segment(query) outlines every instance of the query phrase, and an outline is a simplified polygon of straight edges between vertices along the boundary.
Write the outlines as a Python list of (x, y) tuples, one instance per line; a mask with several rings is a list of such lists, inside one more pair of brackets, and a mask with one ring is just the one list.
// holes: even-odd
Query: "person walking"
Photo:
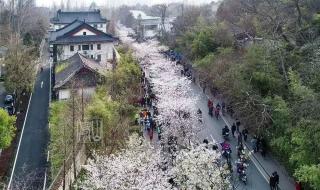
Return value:
[(269, 179), (269, 183), (270, 187), (271, 190), (276, 190), (276, 180), (274, 174), (272, 174)]
[(232, 136), (235, 137), (236, 126), (234, 122), (231, 127)]
[(263, 137), (261, 137), (260, 140), (260, 151), (262, 156), (265, 157), (266, 153), (266, 146), (267, 146), (265, 141)]
[(258, 137), (254, 136), (251, 141), (253, 150), (255, 151), (253, 152), (257, 152), (257, 138)]
[(275, 181), (275, 190), (278, 190), (279, 189), (278, 185), (279, 187), (279, 174), (278, 176), (277, 172), (276, 170), (273, 174)]
[(238, 133), (238, 140), (237, 138), (238, 142), (238, 145), (239, 147), (242, 143), (242, 133)]
[(302, 186), (301, 182), (297, 181), (295, 183), (295, 190), (302, 190)]
[(241, 123), (238, 118), (237, 120), (236, 118), (236, 129), (239, 134), (240, 131), (240, 127)]
[(257, 139), (257, 152), (260, 152), (261, 148), (261, 139), (260, 135)]
[(247, 127), (246, 129), (245, 127), (242, 131), (243, 138), (245, 142), (247, 141), (248, 133)]

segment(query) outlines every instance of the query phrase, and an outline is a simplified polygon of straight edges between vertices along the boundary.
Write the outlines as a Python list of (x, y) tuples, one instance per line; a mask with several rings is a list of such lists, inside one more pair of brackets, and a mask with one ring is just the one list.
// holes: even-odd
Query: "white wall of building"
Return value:
[(85, 31), (86, 35), (97, 35), (91, 31), (87, 29), (83, 29), (79, 31), (72, 35), (75, 36), (83, 36), (83, 35)]
[[(96, 88), (94, 87), (86, 87), (88, 88), (84, 88), (82, 93), (82, 89), (78, 89), (77, 92), (78, 90), (78, 95), (81, 96), (83, 92), (83, 94), (84, 98), (90, 98), (94, 93)], [(61, 100), (66, 100), (70, 98), (71, 96), (71, 90), (69, 89), (62, 89), (58, 91), (58, 99)]]
[[(78, 52), (84, 55), (89, 55), (87, 56), (94, 59), (98, 59), (98, 55), (101, 55), (101, 62), (105, 63), (108, 61), (112, 60), (113, 56), (113, 50), (114, 46), (112, 42), (107, 42), (109, 43), (90, 43), (76, 44), (72, 44), (73, 48), (74, 46), (74, 51), (70, 51), (70, 46), (72, 45), (58, 45), (58, 49), (61, 48), (62, 48), (62, 52), (61, 56), (58, 56), (58, 61), (65, 60), (72, 56), (76, 53)], [(89, 45), (89, 50), (84, 50), (82, 49), (82, 45)], [(101, 44), (101, 48), (99, 51), (97, 48), (97, 44)], [(81, 50), (80, 51), (78, 47), (79, 45), (81, 46)], [(93, 45), (93, 50), (91, 50), (91, 45)]]
[(107, 33), (106, 26), (106, 24), (104, 23), (99, 23), (95, 24), (90, 24), (91, 26), (96, 28), (101, 31), (105, 33)]

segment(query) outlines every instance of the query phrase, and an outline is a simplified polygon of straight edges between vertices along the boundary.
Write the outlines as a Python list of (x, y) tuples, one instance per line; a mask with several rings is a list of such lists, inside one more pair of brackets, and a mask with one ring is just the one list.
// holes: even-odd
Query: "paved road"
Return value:
[(21, 137), (21, 141), (19, 150), (15, 165), (13, 169), (13, 174), (11, 186), (14, 189), (21, 189), (14, 186), (20, 186), (22, 185), (27, 187), (27, 189), (42, 189), (44, 181), (45, 172), (47, 156), (46, 154), (47, 150), (47, 146), (49, 138), (48, 127), (48, 118), (49, 96), (50, 69), (47, 63), (43, 71), (38, 74), (34, 88), (33, 94), (30, 102), (29, 109), (25, 123), (24, 129), (23, 133)]
[[(221, 118), (218, 120), (209, 116), (208, 114), (207, 101), (207, 97), (203, 94), (201, 89), (197, 85), (192, 84), (192, 92), (196, 95), (200, 95), (197, 104), (198, 108), (202, 109), (203, 114), (204, 128), (200, 131), (199, 136), (200, 138), (205, 139), (205, 138), (212, 141), (213, 138), (217, 142), (223, 142), (222, 134), (222, 129), (225, 125), (224, 121)], [(252, 162), (249, 162), (249, 166), (247, 170), (248, 184), (244, 185), (240, 182), (238, 180), (234, 180), (234, 189), (241, 190), (269, 190), (270, 188), (267, 181), (261, 174)], [(237, 158), (236, 151), (235, 147), (237, 143), (236, 139), (231, 136), (229, 141), (232, 146), (232, 157), (233, 159)], [(234, 162), (236, 160), (233, 160), (233, 164)]]

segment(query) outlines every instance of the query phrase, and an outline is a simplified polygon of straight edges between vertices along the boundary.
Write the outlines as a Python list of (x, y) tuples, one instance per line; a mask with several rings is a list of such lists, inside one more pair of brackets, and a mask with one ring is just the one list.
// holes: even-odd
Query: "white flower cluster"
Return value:
[(222, 169), (218, 161), (220, 156), (217, 152), (209, 149), (201, 145), (193, 148), (180, 151), (176, 159), (176, 164), (172, 167), (166, 165), (159, 151), (155, 149), (146, 141), (133, 134), (128, 142), (127, 148), (114, 155), (107, 156), (95, 155), (95, 159), (88, 162), (84, 167), (87, 172), (85, 180), (81, 182), (78, 187), (82, 189), (102, 189), (125, 190), (146, 190), (155, 189), (159, 190), (174, 189), (193, 189), (216, 190), (229, 189), (229, 183), (222, 175)]

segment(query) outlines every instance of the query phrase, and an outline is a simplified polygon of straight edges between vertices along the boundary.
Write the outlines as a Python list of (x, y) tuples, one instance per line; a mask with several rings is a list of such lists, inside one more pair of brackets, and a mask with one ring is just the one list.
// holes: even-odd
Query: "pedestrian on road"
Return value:
[(238, 133), (238, 139), (237, 137), (238, 141), (238, 145), (239, 147), (242, 143), (242, 133)]
[(301, 182), (297, 181), (295, 183), (295, 190), (302, 190), (302, 186)]
[(246, 129), (245, 127), (242, 131), (243, 138), (245, 142), (247, 141), (248, 133), (247, 127)]
[(257, 152), (257, 138), (258, 137), (254, 136), (251, 141), (253, 150), (255, 151), (253, 152)]
[(226, 108), (225, 102), (223, 101), (222, 101), (222, 110), (221, 108), (222, 112), (222, 114), (223, 116)]
[(269, 179), (269, 183), (270, 187), (271, 190), (276, 190), (276, 180), (274, 174), (272, 174)]
[(236, 126), (234, 122), (231, 127), (232, 136), (235, 137)]
[(279, 183), (279, 176), (276, 171), (273, 173), (273, 174), (275, 181), (275, 189), (278, 190), (279, 188), (278, 189)]
[(262, 156), (265, 157), (266, 153), (266, 143), (263, 137), (261, 137), (260, 140), (260, 151)]
[(236, 118), (236, 126), (237, 128), (236, 129), (239, 134), (240, 131), (240, 127), (241, 123), (238, 118), (237, 120)]
[(219, 119), (220, 109), (218, 108), (216, 108), (215, 111), (215, 116), (218, 121)]
[(261, 139), (260, 135), (257, 139), (257, 152), (260, 152), (261, 148)]
[(152, 127), (148, 130), (149, 133), (149, 137), (151, 142), (153, 139), (153, 127)]

